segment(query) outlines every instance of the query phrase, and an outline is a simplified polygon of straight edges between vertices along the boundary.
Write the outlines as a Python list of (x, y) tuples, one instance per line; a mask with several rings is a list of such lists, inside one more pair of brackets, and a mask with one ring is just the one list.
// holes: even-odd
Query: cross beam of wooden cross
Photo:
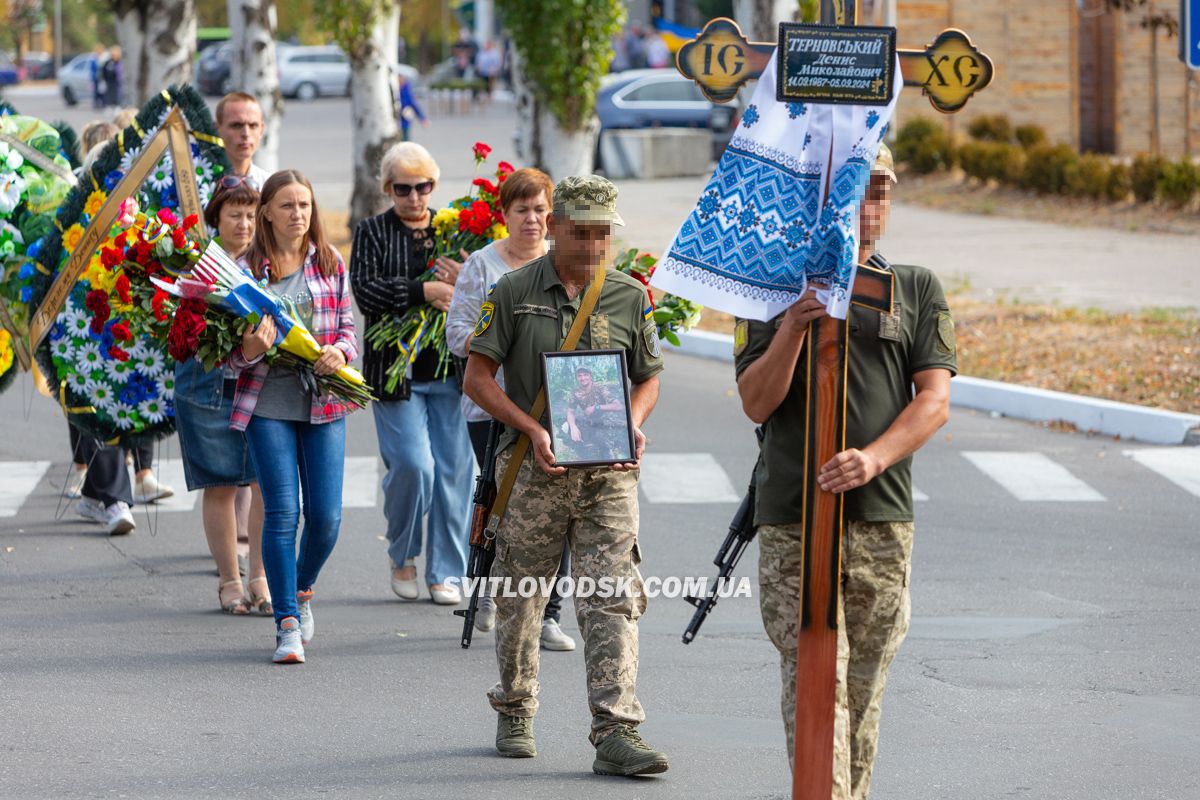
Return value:
[[(943, 31), (924, 49), (896, 49), (905, 85), (919, 87), (936, 109), (946, 114), (961, 110), (974, 94), (990, 84), (994, 71), (991, 59), (976, 48), (966, 33), (953, 27)], [(697, 38), (685, 43), (676, 54), (677, 67), (681, 73), (695, 81), (710, 100), (719, 103), (729, 102), (747, 81), (759, 77), (776, 48), (776, 43), (752, 42), (747, 40), (735, 22), (726, 18), (718, 18), (709, 22)]]
[[(839, 594), (841, 589), (841, 553), (844, 497), (821, 490), (816, 480), (820, 467), (845, 448), (845, 426), (848, 317), (843, 320), (825, 317), (810, 324), (805, 345), (808, 404), (805, 428), (804, 535), (797, 651), (793, 800), (829, 800), (832, 793)], [(947, 28), (924, 50), (897, 49), (905, 85), (920, 86), (936, 110), (953, 114), (992, 80), (994, 69), (990, 58), (976, 48), (963, 31)], [(685, 44), (676, 55), (679, 72), (696, 81), (713, 102), (729, 102), (745, 82), (761, 75), (778, 44), (747, 41), (734, 21), (722, 18), (711, 21), (697, 38)], [(883, 313), (892, 313), (893, 274), (860, 264), (851, 291), (851, 303)], [(821, 0), (821, 23), (855, 26), (858, 16), (855, 0)]]

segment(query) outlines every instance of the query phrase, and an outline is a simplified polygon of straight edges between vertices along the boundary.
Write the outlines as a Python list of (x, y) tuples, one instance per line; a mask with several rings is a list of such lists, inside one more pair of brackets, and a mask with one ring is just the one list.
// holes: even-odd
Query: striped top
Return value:
[[(424, 302), (424, 294), (418, 278), (427, 268), (433, 253), (433, 228), (413, 229), (404, 224), (393, 209), (383, 213), (363, 220), (355, 228), (348, 272), (353, 295), (364, 317), (364, 331), (388, 315), (398, 315)], [(396, 392), (385, 392), (386, 372), (398, 353), (393, 347), (379, 352), (364, 340), (363, 374), (381, 400), (387, 401), (408, 399), (410, 389), (407, 381), (402, 382)], [(428, 350), (419, 355), (413, 365), (411, 379), (417, 381), (433, 381), (438, 357), (435, 352)]]

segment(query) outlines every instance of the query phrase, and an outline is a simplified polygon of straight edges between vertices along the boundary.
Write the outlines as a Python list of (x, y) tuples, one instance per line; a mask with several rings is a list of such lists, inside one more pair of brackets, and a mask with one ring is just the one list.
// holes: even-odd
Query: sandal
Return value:
[[(218, 597), (221, 608), (224, 613), (235, 615), (246, 615), (250, 613), (251, 607), (245, 595), (242, 584), (241, 579), (235, 579), (219, 584)], [(230, 587), (237, 587), (238, 595), (232, 599), (226, 600), (227, 591), (225, 590)]]
[(258, 577), (248, 581), (247, 585), (250, 590), (250, 594), (249, 611), (262, 616), (273, 616), (273, 607), (271, 598), (269, 592), (265, 594), (259, 594), (255, 592), (252, 587), (257, 582), (262, 581), (265, 586), (267, 579), (264, 577)]

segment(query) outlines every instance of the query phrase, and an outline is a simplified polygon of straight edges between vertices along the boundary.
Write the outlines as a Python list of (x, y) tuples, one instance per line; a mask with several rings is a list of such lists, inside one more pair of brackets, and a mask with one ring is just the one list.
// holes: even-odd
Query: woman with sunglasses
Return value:
[[(394, 349), (376, 350), (367, 343), (364, 355), (364, 374), (382, 401), (373, 405), (377, 435), (386, 471), (382, 484), (393, 592), (403, 600), (416, 600), (419, 595), (415, 558), (421, 553), (423, 520), (428, 515), (425, 577), (433, 602), (452, 606), (461, 602), (461, 593), (445, 580), (462, 576), (465, 572), (472, 475), (472, 451), (460, 405), (461, 392), (455, 374), (437, 377), (437, 353), (430, 347), (417, 357), (408, 376), (394, 392), (385, 392), (386, 372), (395, 355)], [(425, 302), (442, 311), (448, 310), (459, 265), (448, 259), (438, 259), (436, 280), (418, 280), (428, 268), (434, 245), (429, 198), (441, 172), (429, 152), (417, 143), (402, 142), (389, 149), (381, 161), (382, 190), (392, 198), (392, 209), (362, 221), (355, 229), (349, 271), (352, 289), (368, 328), (383, 317), (400, 314)]]
[[(315, 629), (311, 603), (317, 579), (337, 540), (341, 521), (346, 416), (353, 408), (331, 396), (317, 395), (294, 369), (266, 364), (265, 354), (275, 343), (276, 328), (270, 315), (246, 330), (230, 357), (230, 366), (239, 371), (230, 426), (245, 433), (258, 477), (264, 506), (263, 559), (273, 600), (277, 629), (275, 663), (304, 663), (304, 647), (313, 637)], [(358, 347), (349, 289), (341, 256), (327, 243), (309, 180), (293, 169), (274, 173), (264, 184), (257, 212), (254, 241), (240, 263), (258, 280), (267, 280), (272, 292), (289, 303), (321, 346), (321, 355), (311, 368), (318, 375), (331, 375), (357, 356)], [(304, 526), (297, 559), (296, 541), (302, 501)]]
[[(229, 429), (237, 375), (231, 368), (215, 368), (207, 373), (196, 358), (176, 363), (175, 409), (186, 484), (189, 491), (202, 490), (202, 519), (207, 542), (220, 576), (218, 592), (220, 608), (226, 613), (236, 615), (258, 614), (271, 616), (273, 609), (262, 560), (262, 505), (253, 465), (245, 437)], [(253, 240), (259, 193), (243, 178), (227, 176), (221, 181), (205, 211), (205, 221), (217, 234), (217, 241), (235, 260), (243, 255)], [(243, 588), (239, 565), (239, 537), (248, 539), (248, 582)]]

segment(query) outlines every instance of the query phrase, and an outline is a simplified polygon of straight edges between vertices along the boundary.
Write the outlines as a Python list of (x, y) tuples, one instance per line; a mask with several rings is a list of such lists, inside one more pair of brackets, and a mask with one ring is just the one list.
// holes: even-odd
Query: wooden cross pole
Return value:
[[(832, 793), (837, 650), (844, 496), (827, 493), (816, 484), (820, 467), (845, 448), (845, 428), (848, 316), (841, 321), (827, 316), (810, 324), (804, 349), (808, 400), (805, 427), (803, 519), (804, 535), (797, 651), (793, 800), (830, 800)], [(905, 85), (919, 86), (936, 110), (950, 114), (962, 108), (973, 94), (989, 85), (994, 73), (993, 64), (960, 29), (946, 29), (924, 50), (897, 49)], [(731, 19), (715, 19), (677, 53), (677, 69), (697, 82), (713, 102), (729, 102), (746, 81), (761, 75), (778, 44), (749, 42)], [(851, 291), (851, 304), (886, 314), (892, 312), (893, 274), (859, 264)], [(853, 26), (857, 23), (856, 0), (821, 0), (821, 24)]]

